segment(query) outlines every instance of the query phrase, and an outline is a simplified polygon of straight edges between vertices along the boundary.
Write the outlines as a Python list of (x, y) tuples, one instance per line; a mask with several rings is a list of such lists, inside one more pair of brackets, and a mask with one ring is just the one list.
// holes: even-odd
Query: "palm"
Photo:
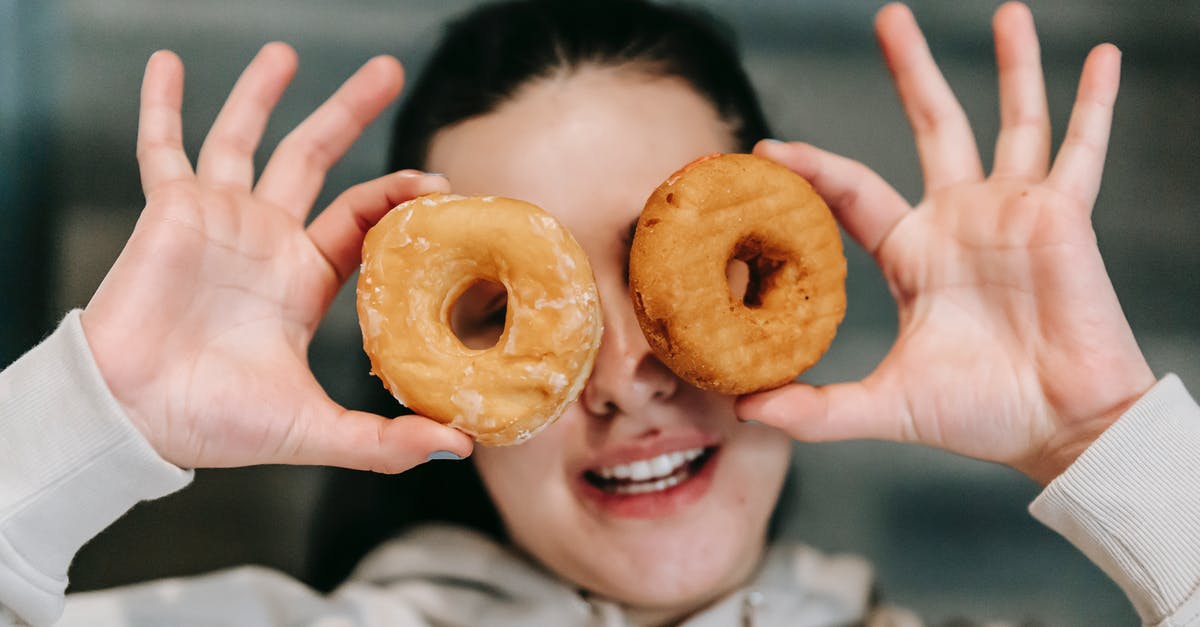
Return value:
[(897, 297), (901, 321), (898, 342), (872, 378), (891, 392), (908, 414), (898, 438), (922, 442), (990, 460), (1020, 464), (1040, 434), (1053, 432), (1065, 423), (1107, 411), (1117, 402), (1104, 393), (1119, 386), (1108, 385), (1101, 374), (1064, 378), (1053, 374), (1092, 364), (1121, 343), (1110, 334), (1098, 335), (1091, 330), (1119, 326), (1110, 314), (1111, 288), (1085, 278), (1104, 274), (1086, 212), (1056, 191), (1013, 181), (966, 184), (941, 191), (903, 220), (879, 252), (880, 260)]
[(463, 435), (419, 417), (392, 421), (342, 408), (327, 397), (308, 368), (306, 355), (313, 333), (341, 284), (356, 266), (364, 229), (401, 201), (423, 192), (444, 189), (444, 182), (404, 172), (348, 189), (307, 228), (303, 222), (320, 188), (326, 169), (398, 90), (399, 74), (393, 60), (371, 62), (282, 143), (255, 184), (251, 154), (273, 105), (294, 68), (291, 50), (278, 45), (265, 48), (243, 75), (213, 127), (193, 173), (178, 141), (181, 68), (171, 55), (151, 60), (144, 85), (139, 150), (147, 205), (123, 253), (83, 314), (84, 329), (100, 369), (115, 396), (159, 453), (181, 467), (230, 466), (263, 463), (323, 463), (390, 471), (407, 469), (431, 450), (469, 450), (471, 444)]
[(282, 208), (257, 199), (251, 193), (209, 189), (194, 183), (184, 183), (155, 192), (148, 200), (143, 219), (147, 238), (159, 238), (175, 243), (171, 249), (161, 251), (160, 263), (175, 270), (163, 279), (186, 283), (192, 292), (174, 291), (177, 301), (166, 305), (180, 308), (176, 313), (185, 315), (189, 305), (211, 300), (229, 305), (218, 309), (224, 322), (222, 331), (237, 332), (239, 326), (272, 318), (310, 336), (340, 281), (298, 221)]
[(1097, 189), (1116, 86), (1116, 59), (1108, 47), (1097, 48), (1085, 67), (1071, 128), (1052, 169), (1048, 166), (1049, 132), (1036, 40), (1026, 9), (1011, 4), (997, 14), (997, 53), (1001, 70), (1002, 127), (993, 174), (984, 177), (967, 121), (936, 68), (910, 15), (902, 7), (888, 7), (879, 16), (880, 39), (915, 130), (926, 181), (926, 197), (912, 209), (892, 188), (860, 164), (802, 145), (765, 145), (759, 149), (810, 178), (832, 206), (849, 233), (874, 254), (898, 303), (899, 327), (896, 343), (875, 371), (861, 382), (814, 388), (800, 384), (742, 401), (742, 414), (776, 424), (802, 439), (881, 438), (924, 443), (978, 458), (1007, 463), (1044, 482), (1052, 478), (1126, 406), (1153, 383), (1108, 280), (1089, 221)]
[[(163, 274), (142, 279), (167, 284), (161, 292), (138, 292), (128, 306), (148, 313), (129, 351), (147, 353), (164, 350), (176, 356), (153, 375), (168, 393), (157, 410), (169, 430), (161, 435), (171, 449), (201, 452), (197, 442), (216, 442), (205, 453), (204, 465), (236, 465), (240, 460), (278, 453), (291, 440), (290, 428), (305, 406), (325, 401), (304, 359), (310, 339), (339, 282), (298, 222), (279, 209), (245, 194), (211, 190), (184, 183), (151, 196), (134, 242), (141, 238), (173, 242), (148, 268)], [(181, 465), (196, 465), (201, 459), (177, 459)], [(148, 334), (144, 325), (158, 326)], [(204, 420), (188, 419), (203, 414)]]

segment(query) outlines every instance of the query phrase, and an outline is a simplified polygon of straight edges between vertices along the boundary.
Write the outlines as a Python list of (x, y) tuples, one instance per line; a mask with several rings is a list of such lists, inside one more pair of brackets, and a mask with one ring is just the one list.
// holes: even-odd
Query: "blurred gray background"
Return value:
[[(175, 49), (188, 67), (184, 114), (186, 144), (193, 155), (242, 67), (263, 43), (279, 38), (297, 47), (302, 67), (269, 127), (264, 146), (271, 147), (368, 57), (385, 52), (397, 55), (411, 72), (418, 71), (442, 21), (473, 3), (462, 0), (248, 1), (200, 0), (0, 0), (0, 364), (5, 366), (49, 331), (66, 310), (85, 304), (132, 229), (142, 203), (134, 154), (138, 88), (145, 59), (157, 48)], [(1036, 524), (1024, 510), (1037, 491), (1033, 483), (1006, 469), (914, 447), (866, 442), (797, 446), (795, 492), (789, 496), (784, 533), (830, 550), (859, 552), (877, 564), (885, 599), (916, 609), (934, 624), (965, 615), (976, 620), (1036, 620), (1047, 625), (1135, 625), (1137, 619), (1118, 590), (1064, 541)], [(1056, 142), (1061, 139), (1083, 57), (1096, 42), (1113, 41), (1126, 53), (1105, 180), (1094, 218), (1107, 266), (1142, 346), (1158, 374), (1176, 371), (1194, 391), (1200, 391), (1200, 159), (1200, 1), (1045, 0), (1031, 2), (1042, 40)], [(913, 142), (874, 42), (871, 17), (882, 3), (871, 0), (769, 0), (726, 2), (701, 2), (732, 25), (779, 138), (805, 140), (866, 162), (914, 201), (922, 194)], [(255, 561), (302, 576), (312, 510), (325, 470), (268, 467), (198, 473), (195, 485), (172, 497), (141, 506), (83, 550), (71, 574), (77, 590)], [(998, 125), (989, 19), (997, 2), (923, 0), (911, 3), (941, 65), (973, 122), (986, 163)], [(868, 257), (850, 246), (849, 313), (832, 350), (810, 377), (825, 382), (866, 375), (887, 349), (896, 323), (889, 294)], [(315, 371), (335, 399), (351, 405), (369, 391), (352, 302), (346, 289), (319, 333), (311, 354)], [(325, 198), (382, 170), (390, 115), (383, 116), (330, 175)]]

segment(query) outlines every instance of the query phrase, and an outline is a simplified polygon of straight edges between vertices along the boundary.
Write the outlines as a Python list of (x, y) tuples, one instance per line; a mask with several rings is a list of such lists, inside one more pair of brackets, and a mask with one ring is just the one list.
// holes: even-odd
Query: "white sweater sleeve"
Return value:
[(1168, 375), (1145, 395), (1039, 495), (1029, 508), (1033, 516), (1071, 541), (1124, 590), (1145, 624), (1166, 627), (1200, 626), (1200, 408), (1175, 375)]
[(128, 420), (103, 381), (83, 334), (78, 311), (73, 311), (51, 336), (0, 373), (0, 624), (20, 620), (37, 626), (55, 621), (62, 611), (69, 564), (81, 546), (140, 501), (160, 497), (185, 487), (194, 475), (163, 460)]

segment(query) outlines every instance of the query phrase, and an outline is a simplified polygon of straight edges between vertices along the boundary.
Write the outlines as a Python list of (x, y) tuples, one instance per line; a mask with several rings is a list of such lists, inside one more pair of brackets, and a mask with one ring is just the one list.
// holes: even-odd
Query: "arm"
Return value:
[(157, 498), (186, 486), (193, 474), (163, 461), (123, 414), (97, 371), (79, 325), (79, 312), (72, 312), (48, 339), (0, 373), (0, 431), (3, 435), (5, 454), (0, 457), (0, 476), (5, 480), (0, 499), (0, 605), (32, 624), (48, 624), (61, 612), (68, 567), (76, 551), (140, 500)]
[(346, 190), (307, 226), (304, 221), (321, 189), (325, 173), (400, 90), (403, 70), (390, 56), (372, 59), (282, 141), (255, 182), (253, 155), (270, 114), (297, 67), (294, 51), (282, 44), (269, 44), (255, 57), (236, 84), (205, 141), (194, 170), (182, 147), (183, 64), (171, 52), (157, 52), (148, 63), (141, 96), (138, 154), (146, 205), (127, 244), (84, 311), (70, 315), (54, 336), (0, 375), (0, 440), (6, 445), (0, 468), (0, 607), (30, 623), (50, 623), (61, 610), (67, 567), (78, 547), (140, 500), (160, 496), (186, 485), (191, 475), (180, 468), (240, 466), (271, 463), (331, 465), (398, 473), (426, 460), (431, 451), (451, 451), (465, 458), (473, 449), (469, 436), (417, 415), (393, 419), (343, 408), (326, 395), (307, 366), (306, 352), (316, 327), (339, 288), (357, 267), (364, 232), (395, 205), (421, 194), (448, 189), (444, 179), (411, 171), (390, 174)]
[(29, 624), (92, 627), (175, 623), (185, 614), (192, 622), (266, 626), (303, 623), (318, 617), (354, 620), (366, 611), (386, 612), (391, 624), (419, 626), (427, 623), (406, 601), (366, 587), (329, 598), (278, 572), (258, 567), (235, 568), (199, 577), (170, 579), (65, 597), (70, 559), (85, 543), (140, 501), (161, 497), (187, 485), (194, 475), (162, 459), (123, 413), (98, 372), (79, 323), (80, 312), (74, 310), (52, 335), (0, 374), (0, 429), (7, 454), (0, 456), (0, 477), (5, 478), (0, 506), (0, 626)]
[[(879, 11), (877, 34), (915, 135), (925, 183), (924, 197), (914, 206), (864, 165), (801, 143), (762, 142), (755, 150), (807, 177), (827, 200), (849, 235), (874, 256), (898, 304), (899, 333), (892, 349), (864, 380), (817, 387), (800, 383), (738, 400), (739, 416), (775, 426), (805, 441), (870, 438), (919, 443), (1013, 467), (1049, 489), (1034, 511), (1078, 544), (1123, 586), (1148, 623), (1183, 611), (1181, 588), (1200, 583), (1200, 564), (1193, 558), (1198, 490), (1177, 480), (1195, 466), (1179, 465), (1178, 472), (1139, 473), (1127, 463), (1123, 488), (1111, 493), (1115, 510), (1104, 508), (1108, 477), (1098, 464), (1075, 462), (1086, 449), (1092, 459), (1117, 441), (1128, 459), (1155, 458), (1154, 441), (1172, 437), (1163, 424), (1150, 424), (1154, 438), (1109, 436), (1095, 449), (1089, 448), (1156, 383), (1134, 338), (1105, 269), (1090, 222), (1099, 187), (1119, 79), (1120, 51), (1108, 44), (1095, 47), (1085, 62), (1071, 119), (1060, 150), (1051, 160), (1051, 135), (1038, 43), (1029, 10), (1016, 2), (999, 8), (994, 23), (999, 74), (1001, 123), (992, 171), (985, 174), (967, 118), (937, 67), (910, 11), (895, 3)], [(1149, 532), (1175, 530), (1148, 541), (1134, 525), (1096, 526), (1111, 523), (1122, 507), (1142, 507), (1147, 495), (1169, 495), (1175, 500)], [(1173, 412), (1179, 443), (1194, 442), (1195, 422), (1186, 408)], [(1109, 554), (1121, 542), (1142, 545), (1119, 560)], [(1130, 571), (1141, 555), (1163, 558)], [(1083, 507), (1064, 507), (1063, 499), (1085, 498)], [(1154, 468), (1181, 463), (1164, 454)], [(1122, 428), (1115, 433), (1135, 433), (1142, 427)]]
[(1146, 624), (1165, 627), (1200, 626), (1200, 454), (1200, 408), (1177, 377), (1169, 375), (1160, 381), (1043, 491), (1029, 507), (1034, 517), (1072, 542), (1123, 589)]

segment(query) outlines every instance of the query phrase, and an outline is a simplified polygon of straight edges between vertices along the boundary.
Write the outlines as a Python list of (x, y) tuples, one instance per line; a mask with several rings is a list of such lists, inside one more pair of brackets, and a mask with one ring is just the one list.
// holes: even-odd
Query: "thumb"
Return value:
[(794, 383), (769, 391), (744, 396), (738, 399), (734, 411), (740, 420), (753, 420), (782, 430), (798, 440), (809, 442), (817, 442), (861, 439), (904, 440), (902, 427), (885, 408), (878, 391), (872, 389), (864, 382), (851, 382), (822, 386)]
[(400, 473), (433, 458), (447, 458), (446, 452), (463, 459), (473, 452), (473, 438), (458, 430), (444, 425), (424, 416), (406, 415), (391, 419), (374, 414), (344, 409), (330, 401), (331, 408), (318, 418), (312, 420), (302, 432), (303, 436), (294, 450), (278, 463), (333, 466), (391, 474)]

